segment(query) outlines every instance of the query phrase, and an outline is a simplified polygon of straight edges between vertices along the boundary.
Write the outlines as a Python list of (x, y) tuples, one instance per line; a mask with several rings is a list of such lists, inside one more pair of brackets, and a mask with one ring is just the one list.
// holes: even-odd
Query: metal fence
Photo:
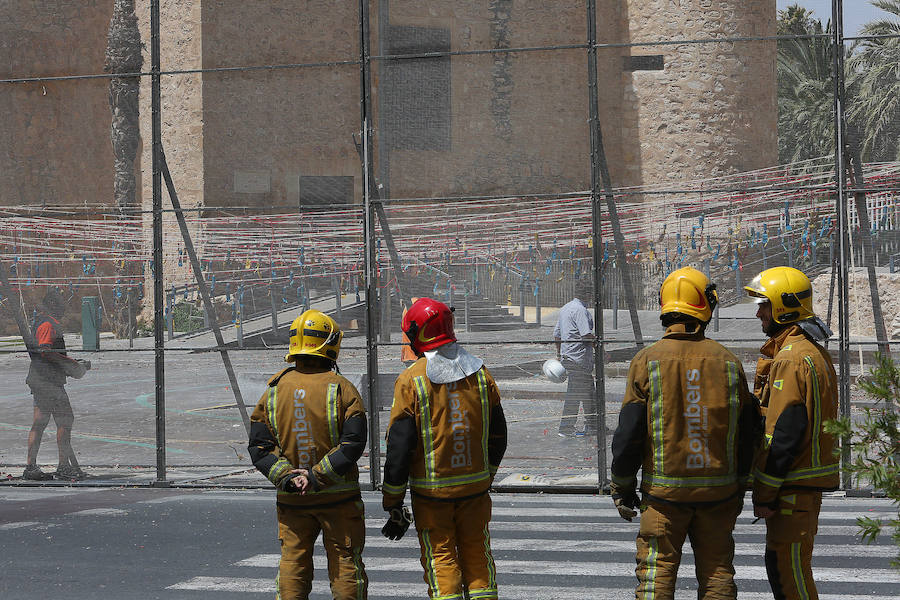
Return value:
[[(0, 262), (5, 395), (1, 404), (2, 469), (17, 477), (33, 428), (27, 343), (46, 315), (45, 294), (55, 289), (66, 301), (58, 324), (73, 355), (92, 360), (91, 372), (66, 386), (75, 413), (72, 448), (97, 485), (261, 485), (245, 451), (248, 416), (281, 362), (291, 321), (310, 306), (333, 315), (346, 333), (339, 365), (366, 398), (370, 427), (364, 477), (373, 488), (381, 484), (383, 440), (393, 382), (404, 366), (401, 312), (415, 297), (432, 296), (454, 305), (459, 340), (484, 358), (500, 386), (510, 423), (510, 450), (495, 484), (510, 489), (598, 489), (608, 480), (609, 431), (614, 430), (628, 362), (638, 348), (659, 338), (658, 287), (668, 272), (690, 264), (716, 281), (722, 302), (710, 330), (752, 370), (763, 338), (742, 288), (759, 270), (780, 264), (801, 268), (815, 280), (816, 309), (837, 331), (831, 346), (840, 374), (842, 415), (851, 415), (851, 383), (900, 327), (897, 271), (900, 113), (885, 91), (897, 86), (896, 73), (873, 68), (898, 59), (898, 39), (873, 26), (852, 37), (842, 28), (842, 0), (834, 0), (831, 29), (817, 29), (809, 15), (792, 24), (772, 6), (728, 0), (711, 3), (516, 2), (202, 3), (193, 10), (156, 1), (114, 0), (19, 10), (0, 8), (5, 60), (0, 76), (5, 154), (0, 155)], [(553, 325), (581, 281), (592, 282), (596, 337), (596, 371), (599, 435), (557, 437), (566, 387), (541, 376), (542, 361), (555, 355)], [(53, 467), (53, 423), (44, 434), (38, 463)]]

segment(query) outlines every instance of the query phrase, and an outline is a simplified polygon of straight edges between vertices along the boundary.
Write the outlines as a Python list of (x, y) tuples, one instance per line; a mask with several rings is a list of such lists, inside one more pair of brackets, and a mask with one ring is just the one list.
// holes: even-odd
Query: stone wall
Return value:
[(240, 2), (204, 0), (202, 14), (203, 68), (274, 65), (320, 65), (307, 67), (205, 74), (203, 79), (204, 199), (206, 206), (257, 206), (289, 211), (298, 207), (300, 176), (353, 177), (353, 193), (347, 202), (362, 198), (361, 162), (354, 146), (353, 135), (360, 132), (360, 70), (358, 64), (323, 65), (327, 63), (350, 63), (359, 60), (358, 3), (326, 0), (297, 0), (277, 2)]
[[(396, 149), (389, 153), (391, 194), (397, 197), (411, 197), (572, 192), (590, 188), (590, 154), (587, 58), (584, 48), (562, 50), (458, 56), (450, 59), (450, 116), (452, 135), (449, 150)], [(430, 3), (391, 1), (389, 21), (394, 26), (446, 29), (449, 33), (451, 51), (584, 44), (587, 39), (585, 2), (578, 0), (549, 3), (536, 1), (516, 2), (498, 0), (482, 3), (453, 2)], [(621, 128), (622, 120), (621, 49), (598, 54), (600, 107), (606, 152), (615, 186), (639, 183), (633, 172), (624, 168)], [(605, 40), (622, 41), (622, 16), (618, 3), (601, 2), (598, 11), (598, 30)]]
[[(203, 76), (197, 73), (183, 74), (164, 74), (161, 78), (161, 112), (162, 146), (182, 208), (195, 209), (204, 206), (204, 185), (203, 88)], [(160, 24), (161, 72), (199, 69), (202, 65), (201, 0), (160, 0)], [(140, 115), (143, 144), (139, 156), (141, 177), (139, 183), (140, 202), (144, 211), (145, 257), (148, 262), (152, 259), (152, 177), (152, 144), (151, 77), (144, 77), (141, 82), (140, 97)], [(166, 286), (194, 281), (189, 261), (185, 260), (178, 266), (177, 252), (184, 247), (164, 183), (162, 193), (164, 233), (164, 259), (163, 270)], [(144, 71), (149, 72), (151, 68), (150, 0), (136, 0), (136, 9), (144, 47)], [(150, 269), (146, 269), (144, 320), (151, 320), (153, 285)], [(190, 232), (199, 252), (203, 251), (199, 228), (191, 227)], [(192, 218), (198, 214), (192, 210), (187, 215)]]
[[(352, 139), (360, 129), (360, 78), (357, 4), (322, 0), (290, 1), (161, 0), (163, 146), (182, 205), (187, 209), (246, 207), (282, 211), (298, 206), (303, 176), (349, 180), (349, 200), (358, 202), (362, 196), (361, 164)], [(584, 44), (587, 38), (584, 0), (491, 0), (487, 2), (372, 0), (373, 118), (376, 129), (375, 170), (394, 198), (559, 193), (588, 190), (591, 185), (587, 61), (585, 48), (452, 56), (442, 84), (396, 98), (388, 88), (416, 75), (416, 70), (389, 71), (400, 62), (377, 58), (400, 37), (433, 36), (455, 51)], [(712, 176), (771, 165), (776, 161), (774, 42), (758, 42), (626, 48), (627, 42), (772, 34), (776, 21), (772, 2), (728, 0), (603, 0), (597, 3), (597, 40), (614, 46), (598, 49), (600, 123), (613, 185), (621, 187)], [(113, 163), (106, 79), (4, 85), (0, 100), (6, 118), (0, 124), (0, 206), (48, 203), (112, 206)], [(53, 3), (0, 3), (0, 77), (101, 73), (113, 0), (65, 0)], [(140, 113), (143, 145), (139, 150), (138, 201), (146, 212), (152, 203), (150, 77), (141, 80)], [(166, 285), (193, 280), (189, 264), (176, 265), (181, 238), (171, 213), (165, 215)], [(421, 141), (393, 147), (387, 116), (402, 124), (405, 116), (422, 119)], [(150, 69), (150, 0), (136, 0), (146, 70)], [(633, 71), (632, 58), (662, 53), (663, 70)], [(302, 64), (306, 67), (226, 71), (231, 66), (263, 67), (274, 64)], [(149, 265), (151, 217), (146, 215), (144, 253)], [(202, 252), (202, 229), (196, 226), (190, 233)], [(445, 140), (429, 130), (446, 127)], [(204, 68), (222, 71), (166, 73)], [(431, 58), (405, 63), (425, 65)]]
[[(633, 54), (663, 54), (664, 70), (634, 71), (626, 90), (631, 109), (639, 114), (637, 132), (639, 137), (642, 183), (646, 185), (717, 176), (771, 166), (777, 163), (775, 64), (775, 41), (754, 41), (633, 47)], [(775, 2), (736, 0), (628, 0), (630, 37), (632, 42), (643, 42), (775, 35)]]
[[(353, 198), (361, 197), (360, 164), (351, 135), (359, 130), (359, 67), (353, 64), (324, 64), (358, 59), (357, 4), (325, 1), (231, 2), (223, 0), (160, 0), (163, 71), (273, 64), (317, 64), (309, 68), (163, 75), (163, 145), (184, 206), (243, 206), (296, 207), (301, 175), (352, 178)], [(409, 197), (570, 192), (590, 187), (590, 149), (586, 51), (578, 49), (455, 56), (449, 59), (448, 104), (449, 139), (436, 147), (392, 148), (379, 140), (375, 161), (393, 197)], [(749, 42), (656, 47), (602, 48), (598, 51), (600, 120), (613, 186), (626, 186), (719, 175), (775, 163), (774, 42)], [(7, 138), (1, 191), (19, 201), (93, 201), (108, 198), (111, 175), (105, 80), (24, 85), (1, 95), (7, 114), (22, 116), (1, 126)], [(585, 5), (582, 0), (555, 2), (492, 0), (487, 3), (371, 1), (373, 55), (385, 50), (394, 27), (445, 32), (452, 51), (576, 44), (586, 42)], [(56, 2), (39, 10), (28, 2), (2, 16), (6, 53), (14, 58), (5, 71), (6, 76), (101, 72), (112, 0)], [(730, 0), (632, 0), (598, 3), (598, 41), (613, 44), (656, 40), (773, 34), (775, 17), (771, 3)], [(374, 121), (380, 135), (392, 136), (383, 120), (390, 93), (383, 78), (388, 61), (374, 59)], [(664, 70), (634, 71), (625, 67), (630, 56), (663, 54)], [(141, 156), (141, 194), (145, 207), (151, 198), (150, 147), (145, 143)], [(145, 49), (145, 66), (149, 66), (149, 0), (136, 0)], [(150, 136), (149, 78), (142, 79), (141, 114), (145, 141)], [(405, 98), (412, 110), (429, 111), (430, 98)]]

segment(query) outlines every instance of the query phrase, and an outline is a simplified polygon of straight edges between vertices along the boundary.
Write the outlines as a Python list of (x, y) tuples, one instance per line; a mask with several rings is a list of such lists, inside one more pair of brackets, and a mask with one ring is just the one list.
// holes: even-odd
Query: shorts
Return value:
[(34, 404), (42, 413), (52, 415), (56, 417), (73, 419), (74, 415), (72, 409), (69, 398), (64, 388), (47, 386), (36, 387), (30, 386)]

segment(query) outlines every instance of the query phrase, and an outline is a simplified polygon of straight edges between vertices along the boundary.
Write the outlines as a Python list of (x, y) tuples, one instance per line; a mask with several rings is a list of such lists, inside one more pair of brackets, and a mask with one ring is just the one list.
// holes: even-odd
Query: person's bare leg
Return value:
[(45, 414), (35, 405), (34, 410), (33, 424), (29, 432), (27, 442), (27, 447), (26, 464), (29, 466), (35, 465), (44, 430), (49, 422), (50, 415)]
[(71, 428), (57, 424), (57, 437), (58, 457), (59, 455), (58, 463), (61, 468), (69, 465), (69, 457), (72, 453), (71, 442)]
[(59, 467), (65, 467), (70, 466), (77, 469), (78, 463), (73, 449), (71, 443), (71, 435), (74, 418), (68, 415), (54, 415), (54, 420), (57, 426), (57, 441), (59, 460)]

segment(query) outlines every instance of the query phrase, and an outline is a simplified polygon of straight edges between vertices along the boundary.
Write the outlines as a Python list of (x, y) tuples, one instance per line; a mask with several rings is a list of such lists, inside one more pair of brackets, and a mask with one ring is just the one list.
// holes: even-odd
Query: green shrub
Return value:
[(172, 311), (172, 315), (174, 320), (173, 326), (175, 331), (184, 332), (192, 332), (203, 328), (204, 323), (202, 310), (192, 303), (186, 302), (175, 303)]
[[(845, 418), (826, 422), (825, 430), (835, 435), (850, 439), (854, 455), (848, 470), (860, 482), (869, 482), (877, 491), (883, 491), (886, 497), (891, 499), (895, 508), (900, 507), (900, 426), (900, 369), (890, 355), (877, 354), (877, 363), (866, 377), (860, 377), (858, 386), (876, 401), (874, 408), (864, 408), (864, 418), (856, 424)], [(871, 544), (885, 529), (889, 529), (895, 545), (900, 546), (900, 509), (897, 515), (886, 521), (865, 517), (858, 517), (857, 521), (863, 541)], [(900, 549), (891, 564), (900, 570)]]

